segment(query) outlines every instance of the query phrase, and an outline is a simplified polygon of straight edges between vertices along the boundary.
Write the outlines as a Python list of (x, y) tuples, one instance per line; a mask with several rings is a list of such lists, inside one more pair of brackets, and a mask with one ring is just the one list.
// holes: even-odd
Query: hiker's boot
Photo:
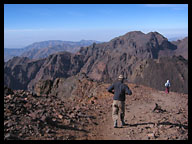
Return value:
[(114, 123), (114, 128), (117, 128), (117, 119)]
[(121, 127), (125, 126), (127, 124), (123, 121), (125, 120), (121, 121)]
[(124, 116), (123, 112), (120, 116), (121, 120), (121, 127), (125, 126), (126, 125), (124, 121)]

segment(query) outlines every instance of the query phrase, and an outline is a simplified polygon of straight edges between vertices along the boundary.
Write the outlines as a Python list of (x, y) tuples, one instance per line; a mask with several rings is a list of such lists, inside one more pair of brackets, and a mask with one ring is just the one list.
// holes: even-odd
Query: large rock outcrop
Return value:
[(4, 64), (4, 84), (11, 88), (16, 89), (25, 89), (33, 90), (34, 86), (34, 84), (40, 80), (52, 79), (50, 80), (52, 80), (58, 77), (64, 77), (64, 78), (77, 74), (80, 70), (83, 64), (82, 57), (81, 55), (75, 55), (68, 52), (62, 52), (60, 53), (51, 55), (48, 57), (44, 59), (36, 60), (30, 60), (27, 58), (19, 57), (15, 57)]

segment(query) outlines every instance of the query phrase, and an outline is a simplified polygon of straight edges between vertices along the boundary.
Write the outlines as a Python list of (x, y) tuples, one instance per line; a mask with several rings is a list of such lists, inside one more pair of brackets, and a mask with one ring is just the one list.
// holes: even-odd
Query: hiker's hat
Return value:
[(119, 75), (118, 79), (123, 79), (123, 75)]

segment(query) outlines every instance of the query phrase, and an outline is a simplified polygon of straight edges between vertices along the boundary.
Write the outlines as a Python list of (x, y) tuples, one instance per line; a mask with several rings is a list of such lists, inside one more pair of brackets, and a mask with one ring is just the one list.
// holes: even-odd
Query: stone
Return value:
[(155, 137), (154, 133), (148, 133), (147, 136), (150, 137)]
[(91, 102), (91, 104), (94, 104), (95, 103), (92, 99)]
[(61, 120), (63, 117), (63, 116), (59, 114), (58, 116)]
[(33, 112), (28, 115), (33, 119), (33, 120), (37, 118), (36, 117), (37, 113)]

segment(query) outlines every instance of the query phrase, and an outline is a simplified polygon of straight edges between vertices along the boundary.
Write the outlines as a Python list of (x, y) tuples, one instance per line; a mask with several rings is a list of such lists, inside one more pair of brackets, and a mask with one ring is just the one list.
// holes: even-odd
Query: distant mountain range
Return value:
[(75, 53), (63, 52), (56, 53), (42, 59), (34, 60), (24, 57), (15, 57), (7, 62), (4, 63), (4, 84), (13, 89), (24, 89), (33, 90), (36, 83), (40, 80), (53, 80), (57, 78), (67, 78), (75, 75), (79, 73), (84, 73), (88, 77), (94, 81), (112, 82), (115, 81), (119, 74), (123, 74), (128, 82), (144, 85), (161, 90), (164, 90), (164, 84), (168, 78), (171, 82), (171, 90), (178, 92), (188, 93), (188, 60), (185, 58), (188, 54), (188, 37), (180, 41), (172, 42), (157, 32), (152, 32), (145, 34), (139, 31), (133, 31), (121, 36), (117, 37), (108, 42), (100, 43), (98, 44), (94, 43), (89, 46), (81, 47), (80, 50)]
[(23, 48), (4, 48), (4, 60), (5, 62), (14, 57), (15, 56), (19, 56), (24, 52), (27, 50)]
[(176, 37), (171, 37), (167, 39), (170, 41), (176, 41), (184, 39), (185, 37), (189, 37), (187, 36), (174, 36)]
[(63, 51), (66, 51), (74, 53), (78, 51), (81, 48), (79, 47), (88, 46), (94, 43), (100, 43), (99, 41), (91, 40), (82, 40), (78, 42), (67, 41), (55, 40), (48, 40), (50, 41), (46, 41), (38, 42), (34, 43), (24, 48), (18, 49), (18, 48), (16, 49), (12, 48), (12, 49), (9, 48), (5, 48), (4, 51), (4, 61), (7, 61), (15, 56), (27, 57), (31, 59), (35, 59), (44, 58), (50, 55), (51, 54)]

